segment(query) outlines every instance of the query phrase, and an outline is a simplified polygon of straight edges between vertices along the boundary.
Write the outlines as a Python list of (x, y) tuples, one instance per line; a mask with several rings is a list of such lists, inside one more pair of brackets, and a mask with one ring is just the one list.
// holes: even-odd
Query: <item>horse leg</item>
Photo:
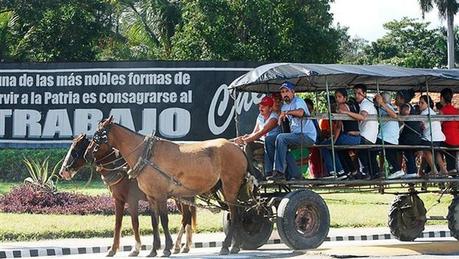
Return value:
[[(224, 241), (223, 242), (222, 247), (220, 251), (220, 255), (227, 255), (230, 253), (229, 248), (230, 247), (233, 240), (233, 235), (235, 240), (237, 239), (237, 230), (236, 226), (237, 226), (236, 222), (238, 217), (237, 216), (237, 208), (233, 205), (229, 205), (230, 216), (228, 233), (227, 234)], [(234, 246), (231, 252), (233, 253)]]
[(180, 253), (181, 245), (181, 241), (183, 234), (185, 231), (185, 226), (182, 224), (176, 240), (174, 248), (174, 254), (176, 254)]
[(189, 205), (183, 205), (182, 208), (182, 223), (185, 227), (186, 238), (186, 242), (184, 248), (182, 249), (182, 253), (188, 253), (190, 250), (192, 243), (192, 235), (193, 229), (192, 225), (195, 224), (196, 210), (196, 208)]
[(185, 246), (182, 250), (182, 253), (188, 253), (190, 250), (192, 243), (192, 235), (193, 233), (192, 226), (188, 224), (185, 228), (186, 230), (186, 242)]
[(131, 217), (131, 221), (133, 232), (134, 232), (135, 244), (128, 256), (138, 256), (140, 252), (141, 247), (141, 243), (139, 231), (139, 227), (138, 208), (138, 201), (130, 201), (132, 202), (128, 202), (129, 208), (129, 212)]
[(237, 207), (233, 205), (229, 205), (231, 216), (230, 214), (231, 220), (231, 224), (230, 228), (234, 229), (233, 231), (234, 238), (234, 242), (231, 250), (230, 251), (231, 254), (234, 254), (239, 253), (240, 249), (241, 240), (240, 238), (239, 231), (241, 226), (240, 224), (240, 220), (238, 211), (239, 211)]
[(167, 203), (167, 199), (165, 196), (164, 198), (158, 201), (158, 205), (160, 218), (165, 237), (165, 247), (163, 251), (163, 257), (169, 257), (171, 254), (171, 250), (173, 246), (173, 243), (171, 235), (168, 226), (168, 216)]
[(158, 224), (159, 220), (157, 211), (158, 211), (156, 203), (153, 198), (149, 197), (148, 196), (149, 204), (150, 204), (151, 222), (153, 230), (153, 244), (152, 249), (147, 257), (154, 257), (158, 256), (156, 251), (160, 248), (160, 241), (159, 228)]
[(115, 255), (119, 248), (120, 242), (121, 230), (123, 215), (125, 203), (124, 201), (117, 199), (115, 199), (115, 221), (114, 238), (113, 243), (111, 247), (106, 256), (108, 257), (112, 257)]
[(181, 241), (184, 231), (185, 233), (184, 215), (184, 210), (183, 210), (185, 205), (176, 200), (175, 201), (176, 205), (178, 209), (182, 216), (181, 223), (181, 227), (178, 233), (174, 248), (174, 254), (176, 254), (180, 253), (181, 246)]

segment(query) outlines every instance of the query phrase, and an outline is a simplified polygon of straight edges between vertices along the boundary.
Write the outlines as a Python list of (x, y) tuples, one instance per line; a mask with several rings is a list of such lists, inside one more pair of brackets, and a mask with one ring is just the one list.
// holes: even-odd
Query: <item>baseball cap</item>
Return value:
[(294, 84), (288, 81), (285, 81), (280, 87), (280, 89), (285, 88), (287, 88), (289, 90), (294, 90), (294, 86), (295, 88)]
[(271, 97), (267, 96), (264, 96), (261, 100), (261, 101), (256, 104), (259, 104), (260, 105), (272, 107), (274, 103), (274, 101)]

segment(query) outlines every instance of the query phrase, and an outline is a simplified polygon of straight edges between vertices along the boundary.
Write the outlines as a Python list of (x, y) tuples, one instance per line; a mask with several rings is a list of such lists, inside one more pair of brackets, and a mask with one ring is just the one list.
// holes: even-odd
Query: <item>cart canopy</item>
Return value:
[(229, 88), (240, 91), (259, 92), (278, 92), (281, 84), (286, 81), (289, 81), (296, 85), (295, 91), (299, 92), (316, 91), (326, 90), (327, 85), (331, 90), (334, 89), (359, 84), (366, 84), (369, 89), (376, 89), (392, 91), (404, 89), (412, 88), (418, 91), (427, 91), (438, 92), (445, 87), (449, 87), (455, 92), (459, 92), (459, 70), (455, 69), (451, 70), (443, 69), (427, 69), (407, 68), (388, 65), (355, 65), (333, 64), (313, 64), (291, 63), (273, 63), (260, 66), (239, 77), (231, 83)]

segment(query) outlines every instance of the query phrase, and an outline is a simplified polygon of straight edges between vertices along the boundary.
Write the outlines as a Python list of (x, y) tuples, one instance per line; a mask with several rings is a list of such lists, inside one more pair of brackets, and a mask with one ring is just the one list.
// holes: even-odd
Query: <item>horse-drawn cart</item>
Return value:
[[(427, 220), (426, 209), (418, 194), (428, 192), (453, 195), (453, 199), (450, 205), (446, 219), (452, 236), (459, 240), (459, 200), (458, 191), (459, 179), (457, 175), (432, 178), (399, 179), (389, 180), (384, 177), (372, 180), (339, 180), (338, 178), (312, 179), (297, 181), (262, 181), (254, 189), (249, 197), (241, 198), (244, 205), (240, 207), (243, 237), (242, 249), (255, 249), (264, 244), (270, 236), (275, 222), (282, 241), (292, 249), (309, 249), (318, 247), (327, 237), (330, 223), (330, 216), (326, 203), (317, 192), (368, 191), (397, 194), (390, 207), (388, 224), (392, 234), (401, 241), (411, 241), (420, 236)], [(447, 87), (459, 93), (459, 72), (454, 70), (411, 69), (387, 66), (329, 65), (277, 63), (258, 67), (235, 80), (230, 86), (234, 93), (240, 92), (267, 93), (279, 92), (279, 86), (287, 80), (295, 85), (295, 92), (326, 92), (328, 97), (332, 90), (343, 87), (351, 87), (357, 84), (363, 84), (376, 93), (383, 91), (397, 91), (403, 89), (412, 89), (423, 93), (437, 92)], [(341, 146), (332, 144), (326, 147), (332, 149), (333, 156), (336, 149), (381, 149), (385, 152), (402, 148), (429, 149), (434, 153), (448, 148), (429, 146), (401, 146), (369, 145)], [(459, 116), (431, 115), (426, 116), (400, 116), (396, 119), (378, 116), (369, 117), (370, 120), (396, 120), (400, 121), (421, 120), (430, 123), (434, 121), (459, 121)], [(347, 115), (330, 113), (330, 102), (329, 97), (327, 101), (328, 113), (318, 114), (307, 119), (326, 118), (330, 121), (337, 120), (352, 120)], [(224, 224), (229, 223), (225, 214)]]
[[(292, 249), (309, 249), (318, 247), (326, 238), (329, 230), (330, 215), (326, 204), (319, 192), (364, 191), (397, 194), (389, 211), (389, 227), (393, 235), (403, 241), (413, 240), (421, 234), (427, 219), (425, 206), (417, 193), (430, 192), (453, 195), (453, 199), (447, 215), (448, 225), (452, 236), (459, 240), (459, 206), (457, 164), (455, 175), (436, 178), (396, 179), (379, 178), (372, 180), (341, 180), (337, 177), (291, 181), (259, 181), (246, 173), (250, 163), (240, 149), (228, 140), (220, 139), (180, 144), (152, 136), (146, 137), (114, 122), (112, 116), (100, 122), (90, 142), (84, 136), (76, 137), (63, 163), (60, 174), (65, 178), (71, 178), (86, 161), (95, 163), (99, 168), (103, 167), (109, 171), (125, 170), (129, 165), (129, 177), (137, 179), (138, 187), (146, 196), (152, 209), (153, 245), (150, 255), (155, 257), (160, 246), (158, 223), (163, 225), (166, 244), (163, 255), (170, 256), (172, 247), (172, 240), (168, 228), (167, 199), (173, 197), (187, 204), (184, 198), (197, 196), (211, 205), (215, 205), (228, 211), (224, 217), (224, 229), (228, 232), (219, 254), (237, 253), (241, 249), (255, 249), (266, 243), (272, 233), (275, 222), (282, 241)], [(377, 93), (381, 91), (393, 91), (403, 89), (413, 89), (419, 92), (438, 92), (446, 86), (459, 93), (459, 72), (452, 70), (409, 69), (386, 66), (323, 65), (282, 63), (261, 66), (236, 79), (230, 86), (235, 92), (242, 91), (257, 93), (279, 92), (279, 86), (286, 80), (296, 85), (295, 92), (325, 92), (329, 96), (330, 91), (342, 87), (364, 84)], [(331, 150), (334, 159), (335, 149), (382, 149), (383, 154), (398, 148), (428, 149), (433, 153), (446, 150), (459, 150), (449, 147), (431, 146), (373, 145), (335, 145), (332, 141), (331, 145), (313, 145)], [(423, 120), (431, 125), (432, 121), (459, 121), (458, 116), (432, 115), (424, 116), (397, 116), (397, 121)], [(331, 127), (334, 120), (352, 120), (348, 115), (330, 113), (330, 98), (327, 98), (327, 113), (314, 115), (315, 119), (328, 118)], [(394, 120), (378, 115), (366, 119), (379, 121)], [(253, 164), (264, 164), (261, 158)], [(229, 250), (233, 237), (235, 242)], [(122, 166), (116, 163), (123, 159)], [(141, 247), (139, 241), (135, 247)], [(113, 153), (116, 157), (110, 158)], [(188, 205), (199, 206), (193, 203)]]

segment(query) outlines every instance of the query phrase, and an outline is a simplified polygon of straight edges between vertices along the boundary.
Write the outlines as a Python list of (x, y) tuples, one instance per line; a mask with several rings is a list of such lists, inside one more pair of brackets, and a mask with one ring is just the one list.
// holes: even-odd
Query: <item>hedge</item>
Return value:
[[(50, 166), (54, 167), (54, 165), (64, 158), (68, 150), (69, 149), (59, 149), (0, 149), (0, 181), (8, 182), (13, 181), (22, 181), (29, 176), (23, 161), (24, 157), (30, 160), (42, 161), (49, 156)], [(88, 165), (81, 169), (79, 173), (75, 175), (74, 180), (85, 180), (89, 179), (91, 169), (92, 168)]]

